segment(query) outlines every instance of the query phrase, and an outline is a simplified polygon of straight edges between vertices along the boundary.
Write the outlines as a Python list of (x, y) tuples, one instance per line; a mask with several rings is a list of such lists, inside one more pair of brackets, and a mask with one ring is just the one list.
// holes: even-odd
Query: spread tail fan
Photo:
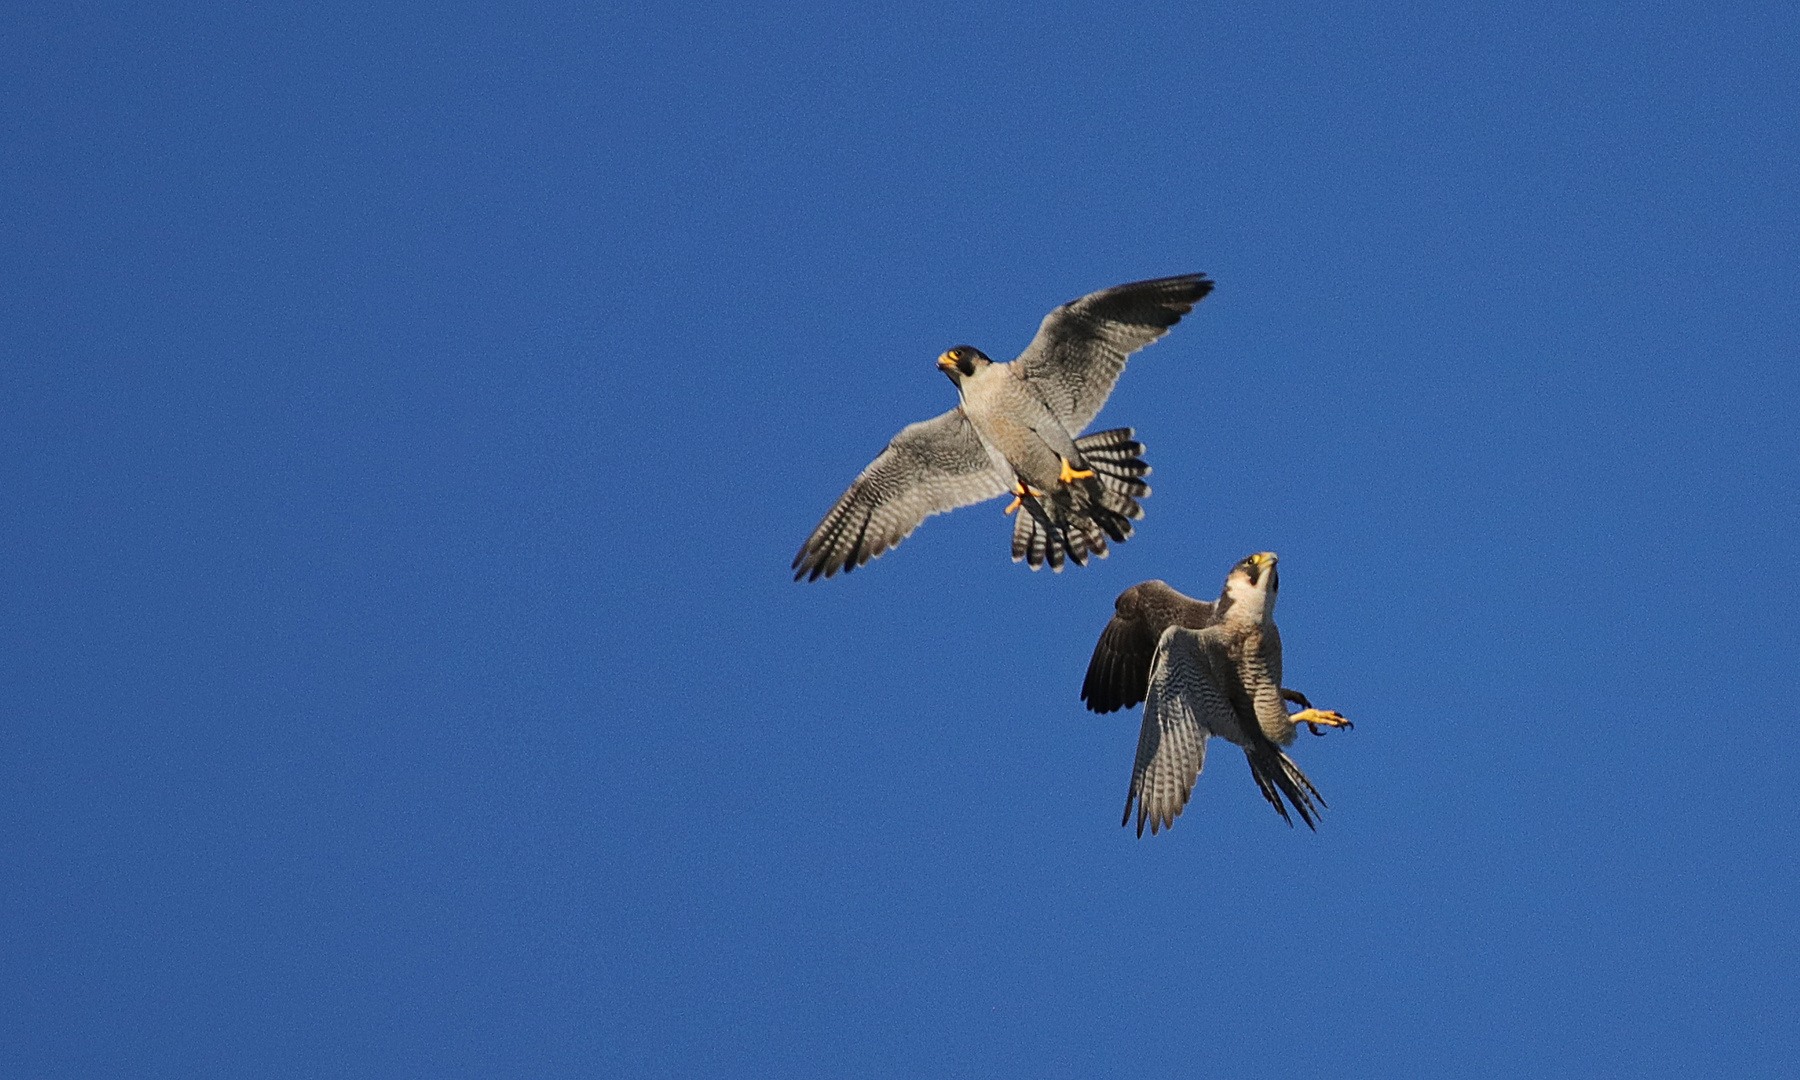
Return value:
[(1012, 561), (1026, 561), (1034, 571), (1047, 563), (1059, 573), (1066, 559), (1084, 566), (1090, 555), (1106, 558), (1108, 539), (1121, 543), (1133, 534), (1132, 520), (1143, 518), (1143, 510), (1136, 500), (1150, 494), (1150, 487), (1140, 479), (1152, 470), (1141, 458), (1145, 447), (1133, 438), (1133, 428), (1118, 428), (1089, 435), (1075, 441), (1085, 466), (1097, 475), (1076, 485), (1062, 487), (1044, 499), (1026, 498), (1017, 519), (1012, 540)]

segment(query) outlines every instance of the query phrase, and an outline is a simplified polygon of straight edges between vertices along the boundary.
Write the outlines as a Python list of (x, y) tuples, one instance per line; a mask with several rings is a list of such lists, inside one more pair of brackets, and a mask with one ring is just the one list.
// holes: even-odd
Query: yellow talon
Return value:
[(1058, 481), (1065, 484), (1078, 479), (1092, 478), (1096, 473), (1092, 470), (1077, 470), (1073, 468), (1067, 459), (1061, 459), (1061, 474)]
[(1322, 735), (1321, 727), (1329, 727), (1351, 729), (1354, 725), (1336, 711), (1307, 708), (1290, 716), (1290, 720), (1297, 725), (1302, 723), (1306, 724), (1313, 735)]
[(1014, 496), (1013, 500), (1002, 513), (1009, 516), (1021, 508), (1024, 498), (1028, 495), (1034, 497), (1041, 497), (1043, 493), (1030, 489), (1021, 481), (1016, 480), (1012, 492)]

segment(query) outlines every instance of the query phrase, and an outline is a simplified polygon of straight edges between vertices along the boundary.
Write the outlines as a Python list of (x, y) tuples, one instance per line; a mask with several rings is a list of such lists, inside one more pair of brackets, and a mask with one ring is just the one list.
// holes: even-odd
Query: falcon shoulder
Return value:
[(1022, 375), (1073, 435), (1081, 432), (1101, 410), (1131, 354), (1160, 338), (1214, 288), (1214, 283), (1199, 273), (1125, 284), (1093, 293), (1056, 308), (1045, 317), (1034, 339), (1015, 361)]
[(860, 474), (821, 521), (793, 559), (796, 580), (829, 577), (842, 570), (847, 573), (897, 545), (927, 517), (1002, 495), (1009, 489), (960, 406), (932, 419), (911, 424), (898, 433), (878, 457)]

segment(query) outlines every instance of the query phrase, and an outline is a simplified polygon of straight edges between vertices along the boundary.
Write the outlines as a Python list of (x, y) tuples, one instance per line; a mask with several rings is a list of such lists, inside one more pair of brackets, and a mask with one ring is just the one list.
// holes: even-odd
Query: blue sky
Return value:
[[(1792, 1076), (1800, 1066), (1800, 854), (1796, 601), (1800, 19), (1789, 5), (1107, 5), (429, 6), (16, 4), (0, 15), (0, 844), (0, 1074), (35, 1077), (952, 1076)], [(1205, 270), (1219, 289), (1129, 369), (1099, 423), (1136, 426), (1156, 470), (1140, 533), (1107, 561), (1054, 576), (1010, 564), (999, 502), (936, 519), (865, 572), (802, 587), (787, 562), (829, 503), (898, 428), (954, 402), (934, 357), (960, 341), (1010, 357), (1052, 305), (1124, 280)], [(1331, 806), (1316, 834), (1284, 827), (1222, 747), (1173, 832), (1141, 840), (1119, 827), (1137, 716), (1088, 714), (1076, 696), (1115, 593), (1151, 576), (1209, 596), (1236, 558), (1280, 552), (1288, 681), (1358, 725), (1294, 751)]]

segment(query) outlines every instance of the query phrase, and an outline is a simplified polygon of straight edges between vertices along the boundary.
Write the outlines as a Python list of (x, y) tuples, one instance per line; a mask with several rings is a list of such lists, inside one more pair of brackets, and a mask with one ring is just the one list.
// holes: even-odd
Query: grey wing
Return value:
[(1001, 495), (1009, 489), (1007, 478), (999, 473), (960, 406), (940, 416), (905, 427), (852, 484), (828, 512), (794, 558), (795, 580), (829, 577), (841, 570), (847, 573), (899, 543), (928, 516)]
[(1160, 635), (1146, 693), (1139, 743), (1122, 824), (1129, 824), (1135, 802), (1139, 837), (1148, 819), (1153, 836), (1160, 828), (1170, 827), (1187, 803), (1204, 763), (1205, 743), (1209, 736), (1235, 730), (1235, 720), (1230, 704), (1212, 673), (1207, 636), (1218, 632), (1171, 626)]
[(1199, 273), (1126, 284), (1096, 292), (1056, 308), (1045, 317), (1034, 339), (1016, 360), (1022, 375), (1073, 435), (1082, 431), (1101, 410), (1131, 354), (1160, 338), (1214, 288), (1214, 283)]

